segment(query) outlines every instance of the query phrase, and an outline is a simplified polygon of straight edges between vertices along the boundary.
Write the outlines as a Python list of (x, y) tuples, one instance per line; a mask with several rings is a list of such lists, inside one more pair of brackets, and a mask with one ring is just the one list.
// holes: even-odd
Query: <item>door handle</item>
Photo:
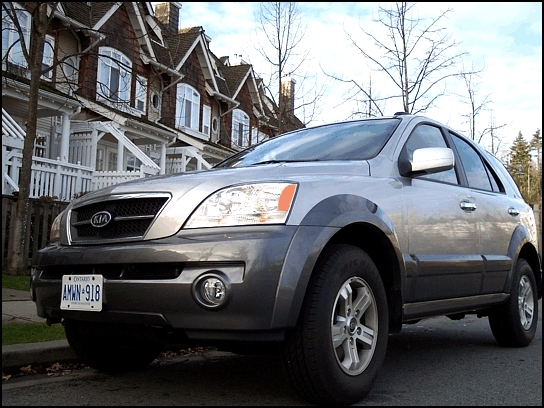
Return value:
[(469, 211), (471, 212), (476, 210), (476, 204), (466, 201), (461, 201), (460, 204), (461, 209), (462, 209), (465, 211)]
[(516, 208), (512, 207), (508, 208), (508, 213), (512, 216), (518, 216), (520, 212)]

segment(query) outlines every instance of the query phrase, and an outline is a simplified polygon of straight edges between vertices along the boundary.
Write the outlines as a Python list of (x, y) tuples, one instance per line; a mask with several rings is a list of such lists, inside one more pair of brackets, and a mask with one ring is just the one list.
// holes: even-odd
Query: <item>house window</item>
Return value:
[(104, 99), (108, 101), (119, 102), (130, 102), (130, 96), (131, 74), (132, 63), (125, 55), (114, 49), (107, 47), (101, 47), (99, 51), (98, 78), (97, 95), (97, 99)]
[(78, 66), (76, 57), (69, 57), (63, 62), (62, 67), (63, 72), (65, 77), (68, 82), (73, 83), (77, 83), (78, 74), (78, 70), (77, 66)]
[(44, 158), (47, 158), (47, 135), (42, 133), (36, 133), (36, 138), (35, 140), (33, 156)]
[(211, 106), (203, 105), (203, 109), (202, 128), (202, 133), (203, 133), (209, 136), (210, 134), (211, 111)]
[(127, 154), (126, 169), (128, 171), (139, 171), (141, 163), (140, 160), (131, 154)]
[(254, 145), (263, 141), (264, 140), (266, 140), (269, 136), (259, 131), (258, 128), (254, 128), (256, 127), (252, 128), (252, 143), (250, 144)]
[(98, 171), (104, 171), (104, 159), (105, 153), (104, 149), (99, 148), (98, 150), (97, 148), (96, 159), (96, 165), (95, 170)]
[(157, 92), (153, 92), (150, 99), (151, 101), (151, 105), (154, 111), (158, 112), (160, 111), (160, 98), (158, 93)]
[(108, 171), (117, 171), (117, 156), (118, 156), (116, 152), (109, 152), (108, 159)]
[(176, 128), (185, 127), (198, 130), (199, 118), (200, 94), (193, 88), (186, 84), (179, 84), (177, 88), (176, 118)]
[(42, 72), (44, 72), (42, 78), (49, 80), (53, 79), (53, 69), (52, 69), (54, 58), (54, 52), (55, 42), (54, 37), (50, 36), (51, 35), (46, 35), (44, 47), (44, 51), (42, 63)]
[(138, 110), (144, 113), (146, 112), (147, 89), (147, 79), (141, 76), (137, 76), (136, 84), (135, 107)]
[[(2, 61), (6, 61), (6, 54), (8, 54), (7, 59), (10, 63), (24, 67), (28, 66), (22, 50), (22, 44), (19, 33), (15, 25), (8, 16), (7, 12), (3, 9), (2, 12)], [(22, 30), (24, 42), (28, 51), (30, 44), (30, 38), (31, 16), (28, 12), (19, 9), (15, 11), (16, 17)]]
[(240, 147), (245, 147), (249, 146), (250, 133), (249, 130), (249, 116), (240, 110), (237, 109), (233, 111), (232, 130), (232, 143)]

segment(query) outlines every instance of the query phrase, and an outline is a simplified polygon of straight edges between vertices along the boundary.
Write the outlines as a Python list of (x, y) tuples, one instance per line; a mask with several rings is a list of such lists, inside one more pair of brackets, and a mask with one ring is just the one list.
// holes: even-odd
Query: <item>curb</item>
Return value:
[(68, 344), (67, 340), (58, 340), (46, 342), (17, 344), (5, 346), (2, 346), (2, 370), (14, 369), (32, 364), (51, 364), (55, 362), (62, 362), (78, 360), (75, 354)]

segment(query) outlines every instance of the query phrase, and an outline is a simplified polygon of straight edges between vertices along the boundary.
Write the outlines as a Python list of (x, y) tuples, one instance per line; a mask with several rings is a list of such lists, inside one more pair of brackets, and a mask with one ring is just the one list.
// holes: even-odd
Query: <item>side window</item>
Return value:
[[(491, 171), (487, 169), (479, 154), (465, 141), (454, 134), (450, 133), (454, 144), (458, 152), (470, 187), (491, 191), (496, 191), (492, 185), (489, 175)], [(495, 188), (498, 188), (495, 181)]]
[[(403, 152), (411, 160), (413, 156), (413, 153), (416, 149), (430, 147), (448, 147), (439, 128), (429, 125), (418, 125), (409, 137), (404, 147)], [(416, 177), (454, 184), (458, 184), (457, 177), (454, 169), (449, 170), (437, 173), (421, 175)]]

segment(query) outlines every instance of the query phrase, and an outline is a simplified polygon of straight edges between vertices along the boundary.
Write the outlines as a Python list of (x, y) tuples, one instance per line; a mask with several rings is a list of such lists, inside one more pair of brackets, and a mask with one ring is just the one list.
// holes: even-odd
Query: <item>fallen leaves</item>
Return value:
[(12, 370), (11, 372), (7, 373), (2, 372), (2, 381), (6, 381), (11, 379), (27, 375), (46, 374), (47, 376), (56, 377), (69, 374), (73, 371), (89, 367), (82, 363), (74, 362), (68, 362), (64, 363), (56, 362), (51, 365), (39, 364), (31, 364), (26, 366), (20, 367), (16, 370)]
[[(33, 364), (21, 367), (18, 368), (7, 373), (2, 372), (2, 381), (6, 381), (15, 378), (27, 375), (46, 374), (47, 376), (56, 377), (69, 374), (76, 370), (78, 370), (90, 367), (82, 363), (74, 362), (65, 362), (63, 363), (57, 362), (51, 365), (39, 364)], [(201, 354), (207, 351), (217, 349), (214, 347), (196, 347), (192, 348), (186, 348), (178, 350), (170, 350), (160, 353), (158, 360), (164, 359), (168, 359), (180, 356), (194, 355)]]

